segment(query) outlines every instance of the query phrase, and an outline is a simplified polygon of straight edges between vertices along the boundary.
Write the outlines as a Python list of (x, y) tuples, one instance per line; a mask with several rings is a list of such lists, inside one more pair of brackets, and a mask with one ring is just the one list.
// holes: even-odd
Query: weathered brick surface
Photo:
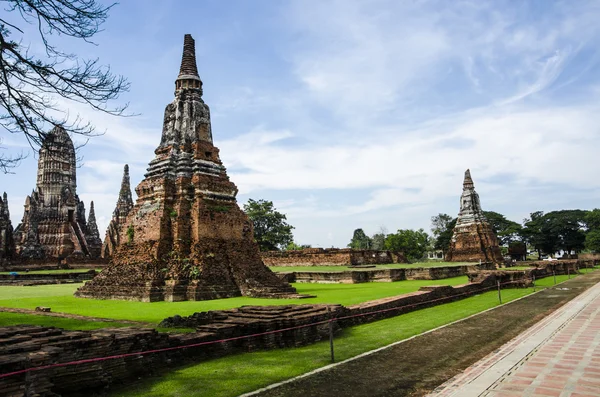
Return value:
[(282, 251), (273, 251), (261, 252), (261, 256), (265, 264), (269, 266), (344, 266), (374, 264), (409, 263), (401, 252), (367, 250), (341, 249), (333, 248), (329, 249), (317, 248), (308, 248), (310, 249)]
[[(263, 264), (253, 236), (252, 222), (236, 203), (237, 188), (229, 179), (219, 156), (219, 150), (213, 145), (209, 109), (202, 99), (202, 85), (197, 74), (181, 74), (176, 82), (175, 100), (166, 107), (161, 141), (142, 181), (136, 188), (138, 199), (118, 230), (120, 243), (112, 257), (110, 266), (76, 292), (76, 296), (89, 298), (152, 301), (202, 300), (238, 296), (293, 296), (295, 289), (280, 279)], [(189, 62), (193, 45), (192, 36), (186, 35), (183, 61)], [(186, 72), (192, 71), (189, 65), (182, 65)]]
[(445, 259), (448, 261), (461, 262), (474, 262), (478, 261), (500, 263), (504, 262), (500, 250), (497, 238), (483, 214), (480, 203), (479, 196), (475, 190), (469, 169), (465, 173), (463, 187), (463, 191), (460, 201), (460, 210), (449, 249)]
[(288, 282), (311, 283), (353, 283), (376, 282), (392, 282), (406, 280), (434, 280), (462, 276), (481, 270), (492, 270), (496, 267), (490, 263), (484, 263), (473, 265), (436, 267), (422, 268), (380, 269), (349, 270), (342, 272), (306, 272), (308, 271), (295, 272), (291, 267), (289, 272), (284, 272), (278, 273), (280, 277)]

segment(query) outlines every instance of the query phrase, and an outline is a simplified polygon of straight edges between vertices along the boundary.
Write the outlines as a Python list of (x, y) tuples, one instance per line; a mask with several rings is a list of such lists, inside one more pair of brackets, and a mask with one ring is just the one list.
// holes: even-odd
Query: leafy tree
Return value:
[(533, 246), (538, 252), (539, 257), (541, 253), (552, 254), (561, 249), (567, 252), (573, 251), (577, 252), (585, 248), (586, 218), (588, 211), (580, 210), (561, 210), (559, 211), (553, 211), (545, 214), (539, 211), (531, 214), (531, 218), (525, 220), (525, 225), (523, 229), (523, 235), (527, 242)]
[(275, 209), (272, 201), (260, 200), (256, 201), (249, 198), (248, 203), (244, 204), (244, 211), (253, 222), (254, 230), (254, 237), (261, 251), (276, 250), (287, 246), (293, 242), (292, 226), (286, 222), (286, 216)]
[(387, 233), (388, 233), (386, 228), (382, 226), (379, 231), (380, 232), (375, 233), (371, 238), (371, 249), (376, 250), (384, 250), (385, 248), (385, 240)]
[(446, 229), (441, 232), (434, 241), (433, 248), (437, 250), (441, 250), (445, 256), (446, 252), (449, 250), (451, 241), (453, 234), (454, 228), (458, 219), (459, 218), (454, 218), (446, 225)]
[(294, 242), (290, 242), (285, 248), (285, 250), (301, 250), (309, 248), (311, 248), (311, 245), (305, 245), (307, 244), (301, 245), (297, 244)]
[(595, 209), (586, 213), (585, 222), (588, 229), (585, 241), (585, 248), (596, 252), (600, 252), (600, 209)]
[(434, 239), (433, 244), (433, 248), (437, 250), (441, 250), (445, 256), (445, 254), (450, 246), (451, 239), (453, 234), (453, 230), (457, 222), (457, 218), (453, 218), (447, 214), (440, 213), (440, 214), (431, 217), (431, 230), (433, 234)]
[[(30, 145), (39, 146), (52, 126), (60, 124), (69, 132), (86, 136), (94, 135), (94, 126), (78, 117), (69, 120), (68, 111), (60, 107), (56, 99), (60, 98), (86, 104), (92, 108), (113, 115), (122, 115), (127, 105), (113, 108), (107, 104), (129, 88), (129, 83), (121, 76), (114, 76), (109, 67), (100, 65), (98, 59), (86, 60), (60, 50), (51, 43), (52, 36), (65, 36), (89, 42), (100, 29), (113, 5), (101, 6), (94, 0), (4, 0), (4, 13), (0, 20), (0, 125), (10, 133), (24, 134)], [(47, 56), (38, 57), (32, 54), (24, 43), (24, 24), (33, 24)], [(12, 157), (1, 154), (0, 159), (0, 169), (5, 172), (16, 166), (24, 156), (20, 155)]]
[(516, 222), (509, 220), (503, 215), (493, 211), (483, 211), (484, 215), (498, 239), (501, 246), (506, 246), (514, 241), (518, 241), (522, 239), (522, 226)]
[(388, 235), (385, 240), (385, 248), (392, 251), (402, 251), (409, 260), (414, 261), (421, 259), (425, 254), (429, 245), (429, 235), (422, 229), (416, 230), (404, 229), (406, 230), (399, 229), (397, 233)]
[(588, 232), (585, 239), (585, 246), (586, 248), (595, 252), (600, 252), (600, 229), (595, 229)]
[(439, 213), (438, 215), (431, 217), (431, 229), (432, 233), (435, 238), (439, 237), (441, 234), (447, 231), (449, 225), (455, 218), (447, 214), (443, 213)]
[(349, 248), (356, 249), (371, 249), (372, 243), (371, 239), (366, 235), (363, 229), (359, 228), (354, 231), (352, 239), (348, 245)]

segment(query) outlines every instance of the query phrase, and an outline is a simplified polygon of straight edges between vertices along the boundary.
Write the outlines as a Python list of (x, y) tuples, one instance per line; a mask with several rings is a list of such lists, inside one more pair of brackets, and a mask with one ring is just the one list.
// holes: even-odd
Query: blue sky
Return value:
[[(139, 117), (113, 118), (93, 112), (78, 104), (66, 104), (70, 112), (91, 119), (105, 135), (94, 138), (80, 151), (85, 159), (78, 173), (78, 194), (87, 204), (93, 199), (102, 235), (116, 202), (124, 162), (130, 164), (132, 185), (138, 185), (160, 139), (164, 107), (172, 100), (185, 32), (195, 37), (199, 71), (204, 84), (204, 99), (211, 108), (214, 141), (231, 178), (239, 188), (238, 203), (243, 204), (248, 198), (272, 200), (277, 208), (287, 214), (298, 243), (324, 247), (347, 245), (355, 228), (361, 227), (370, 235), (381, 229), (430, 228), (430, 217), (441, 212), (457, 215), (464, 171), (470, 167), (484, 210), (498, 211), (519, 222), (532, 211), (599, 207), (600, 183), (597, 155), (600, 144), (600, 47), (600, 1), (353, 1), (349, 0), (253, 1), (126, 1), (115, 7), (94, 45), (58, 38), (62, 48), (86, 58), (97, 57), (130, 80), (132, 90), (121, 97)], [(32, 153), (12, 175), (0, 175), (0, 189), (8, 192), (13, 225), (21, 221), (23, 200), (35, 185), (36, 159)], [(2, 131), (3, 145), (10, 152), (17, 152), (27, 143)], [(24, 36), (33, 51), (41, 49), (36, 36)]]

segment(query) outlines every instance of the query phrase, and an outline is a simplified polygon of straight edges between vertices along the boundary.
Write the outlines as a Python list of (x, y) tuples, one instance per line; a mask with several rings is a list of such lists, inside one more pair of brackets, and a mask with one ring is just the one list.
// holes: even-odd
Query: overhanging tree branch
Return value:
[[(4, 12), (18, 12), (24, 22), (36, 25), (41, 40), (46, 51), (45, 60), (30, 54), (27, 47), (11, 38), (13, 31), (24, 33), (22, 29), (0, 17), (0, 126), (6, 131), (16, 134), (23, 133), (32, 148), (39, 147), (52, 126), (60, 123), (67, 132), (89, 137), (96, 135), (94, 125), (78, 116), (71, 118), (68, 111), (58, 105), (55, 98), (62, 98), (87, 105), (96, 110), (116, 116), (124, 116), (128, 105), (111, 106), (110, 102), (129, 89), (129, 84), (123, 76), (115, 75), (108, 66), (102, 66), (98, 59), (82, 60), (75, 55), (59, 51), (50, 41), (51, 35), (64, 35), (81, 39), (92, 44), (91, 37), (98, 32), (108, 16), (108, 12), (115, 4), (105, 6), (98, 4), (96, 0), (0, 0), (0, 4), (5, 3)], [(22, 156), (13, 157), (0, 155), (0, 170), (5, 172), (17, 165)]]

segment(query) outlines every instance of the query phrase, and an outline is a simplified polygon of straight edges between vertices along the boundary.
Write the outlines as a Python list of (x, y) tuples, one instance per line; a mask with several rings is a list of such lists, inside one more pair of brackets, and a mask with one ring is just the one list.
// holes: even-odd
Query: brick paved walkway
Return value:
[(428, 396), (445, 397), (477, 397), (600, 397), (600, 283), (593, 287), (499, 349), (438, 388)]

